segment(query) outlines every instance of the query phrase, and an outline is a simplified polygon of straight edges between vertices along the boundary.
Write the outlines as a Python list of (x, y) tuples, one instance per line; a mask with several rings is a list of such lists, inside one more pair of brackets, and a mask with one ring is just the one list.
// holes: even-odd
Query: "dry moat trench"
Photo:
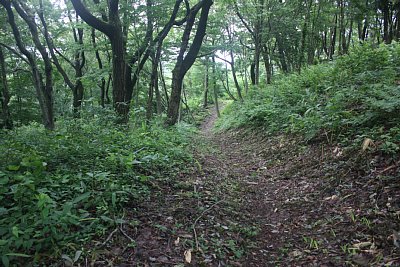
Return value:
[(400, 249), (395, 246), (393, 231), (400, 231), (400, 178), (398, 166), (379, 158), (370, 158), (364, 155), (348, 155), (339, 148), (325, 143), (305, 144), (298, 138), (285, 136), (270, 137), (250, 131), (232, 131), (215, 135), (212, 130), (217, 115), (212, 114), (201, 127), (201, 133), (193, 142), (196, 166), (178, 174), (176, 178), (153, 185), (157, 193), (151, 195), (147, 201), (135, 206), (127, 216), (133, 222), (121, 229), (121, 234), (112, 236), (112, 246), (101, 252), (95, 261), (95, 265), (132, 266), (400, 266)]

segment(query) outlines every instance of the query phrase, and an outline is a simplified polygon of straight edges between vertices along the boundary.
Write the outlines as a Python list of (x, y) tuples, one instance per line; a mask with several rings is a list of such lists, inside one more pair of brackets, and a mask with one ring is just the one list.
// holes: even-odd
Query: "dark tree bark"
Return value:
[[(93, 46), (95, 50), (95, 56), (98, 64), (99, 70), (103, 70), (103, 63), (100, 54), (99, 50), (97, 49), (96, 38), (96, 31), (93, 27), (92, 29), (91, 34), (91, 39)], [(99, 85), (100, 91), (100, 104), (103, 108), (105, 107), (106, 99), (106, 81), (104, 77), (102, 77)]]
[(110, 41), (112, 53), (112, 66), (113, 94), (113, 104), (117, 114), (121, 116), (121, 122), (128, 122), (129, 104), (127, 101), (127, 80), (131, 78), (127, 76), (127, 70), (128, 66), (126, 58), (126, 50), (122, 24), (119, 15), (119, 0), (110, 0), (109, 3), (108, 21), (101, 20), (92, 15), (80, 0), (71, 0), (72, 3), (78, 15), (88, 24), (95, 29), (100, 31), (106, 35)]
[(262, 50), (263, 57), (264, 61), (264, 64), (266, 72), (266, 83), (269, 84), (271, 83), (272, 75), (272, 73), (271, 68), (272, 70), (270, 59), (269, 53), (267, 45), (263, 45)]
[[(125, 123), (128, 121), (129, 117), (130, 104), (139, 75), (146, 61), (149, 57), (152, 47), (161, 39), (165, 38), (173, 26), (177, 23), (175, 20), (181, 4), (184, 0), (176, 0), (173, 11), (168, 22), (152, 41), (151, 38), (153, 31), (153, 24), (151, 18), (153, 16), (148, 16), (148, 21), (146, 35), (145, 39), (141, 46), (136, 50), (130, 58), (128, 58), (126, 47), (126, 35), (127, 28), (122, 25), (119, 12), (119, 0), (109, 0), (109, 9), (107, 21), (104, 20), (104, 15), (102, 20), (93, 16), (80, 0), (70, 0), (79, 16), (88, 24), (95, 29), (100, 31), (106, 35), (110, 41), (112, 50), (112, 69), (113, 91), (113, 99), (114, 107), (117, 113), (121, 118), (120, 122)], [(149, 8), (152, 4), (152, 0), (147, 0), (146, 3)], [(132, 69), (135, 64), (138, 64), (135, 70)]]
[(400, 3), (398, 0), (394, 5), (394, 10), (396, 15), (395, 16), (395, 22), (394, 31), (393, 35), (395, 40), (398, 41), (400, 40)]
[(383, 38), (384, 42), (388, 44), (392, 42), (391, 41), (389, 29), (389, 25), (391, 21), (390, 10), (389, 5), (389, 1), (387, 0), (379, 0), (378, 2), (379, 8), (382, 12), (383, 18)]
[[(185, 28), (183, 33), (180, 51), (174, 68), (172, 72), (172, 90), (167, 115), (166, 125), (174, 125), (177, 121), (179, 113), (179, 107), (181, 100), (182, 85), (184, 77), (195, 61), (197, 55), (201, 47), (204, 36), (205, 36), (209, 11), (213, 1), (211, 0), (201, 0), (200, 2), (191, 8), (187, 19)], [(194, 25), (196, 16), (201, 8), (201, 12), (195, 36), (192, 43), (187, 50), (190, 37), (190, 34)]]
[(11, 5), (11, 1), (7, 0), (0, 0), (0, 4), (6, 9), (9, 23), (11, 27), (17, 46), (23, 55), (26, 57), (31, 69), (34, 83), (41, 111), (43, 123), (46, 129), (52, 130), (55, 127), (54, 122), (53, 99), (52, 65), (45, 46), (41, 42), (39, 36), (39, 32), (33, 15), (27, 12), (28, 8), (20, 6), (24, 3), (17, 1), (12, 2), (15, 9), (20, 16), (28, 26), (32, 38), (35, 46), (41, 55), (44, 65), (44, 76), (39, 66), (36, 61), (36, 55), (28, 50), (22, 40), (20, 32), (16, 23), (14, 13)]
[(331, 30), (330, 46), (329, 51), (329, 57), (327, 57), (331, 60), (333, 60), (333, 56), (335, 52), (336, 41), (337, 31), (338, 18), (337, 14), (335, 14), (334, 21), (334, 25)]
[(254, 85), (256, 84), (256, 67), (254, 62), (252, 62), (250, 66), (250, 72), (251, 84)]
[(287, 63), (285, 54), (284, 50), (284, 46), (282, 38), (278, 32), (276, 37), (277, 43), (277, 45), (279, 56), (280, 61), (282, 70), (284, 73), (288, 73), (290, 71)]
[(2, 111), (0, 119), (0, 128), (12, 129), (13, 125), (13, 124), (9, 108), (10, 95), (9, 93), (7, 79), (6, 65), (2, 47), (0, 47), (0, 61), (1, 81), (1, 86), (2, 88), (0, 92), (0, 100)]

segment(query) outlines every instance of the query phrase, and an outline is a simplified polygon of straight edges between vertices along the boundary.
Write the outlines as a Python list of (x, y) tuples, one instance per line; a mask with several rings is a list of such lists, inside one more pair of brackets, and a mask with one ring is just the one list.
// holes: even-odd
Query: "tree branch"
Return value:
[(17, 51), (11, 47), (3, 43), (0, 43), (0, 46), (2, 46), (18, 57), (24, 61), (25, 62), (29, 64), (29, 61), (21, 54)]
[[(109, 37), (113, 36), (114, 28), (112, 25), (101, 20), (92, 15), (89, 10), (85, 7), (81, 0), (71, 0), (75, 10), (80, 17), (89, 25), (94, 28), (102, 32), (108, 36)], [(117, 2), (117, 6), (118, 5), (118, 1), (111, 1), (113, 2)]]
[(243, 16), (242, 15), (239, 11), (239, 9), (237, 5), (237, 3), (238, 2), (234, 1), (235, 10), (237, 15), (241, 21), (242, 23), (252, 36), (255, 40), (256, 38), (254, 31), (250, 28), (250, 27), (246, 21), (245, 21)]

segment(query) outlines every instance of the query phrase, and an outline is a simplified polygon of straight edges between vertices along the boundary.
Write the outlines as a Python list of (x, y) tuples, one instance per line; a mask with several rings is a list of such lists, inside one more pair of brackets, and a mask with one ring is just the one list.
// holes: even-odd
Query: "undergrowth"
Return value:
[(221, 130), (244, 127), (253, 127), (262, 128), (267, 134), (286, 133), (303, 135), (306, 141), (323, 138), (330, 142), (335, 141), (339, 142), (346, 146), (358, 145), (368, 139), (370, 147), (389, 154), (398, 153), (400, 144), (400, 44), (374, 46), (368, 43), (354, 47), (350, 54), (340, 57), (333, 62), (310, 67), (303, 70), (301, 74), (292, 74), (274, 81), (271, 85), (252, 91), (244, 103), (235, 103), (227, 107), (224, 112), (224, 118), (218, 122), (217, 127)]
[(51, 132), (44, 130), (38, 123), (20, 127), (12, 131), (0, 132), (0, 251), (2, 266), (20, 265), (30, 262), (52, 262), (60, 260), (62, 255), (80, 255), (84, 247), (91, 239), (105, 235), (109, 228), (114, 226), (127, 207), (134, 208), (137, 202), (144, 201), (152, 192), (153, 180), (167, 176), (183, 164), (191, 160), (191, 156), (187, 149), (188, 139), (193, 132), (193, 128), (182, 124), (173, 129), (166, 129), (156, 123), (150, 127), (145, 125), (134, 129), (118, 127), (95, 119), (89, 120), (78, 119), (74, 121), (58, 121), (57, 130)]

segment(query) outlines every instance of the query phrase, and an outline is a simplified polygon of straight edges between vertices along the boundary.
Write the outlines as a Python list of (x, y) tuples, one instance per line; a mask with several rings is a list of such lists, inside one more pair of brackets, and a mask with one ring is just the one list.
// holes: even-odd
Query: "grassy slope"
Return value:
[[(301, 75), (294, 74), (278, 79), (271, 85), (252, 92), (244, 103), (234, 103), (225, 109), (223, 118), (218, 122), (218, 130), (238, 129), (245, 141), (255, 143), (254, 154), (261, 153), (265, 162), (266, 175), (259, 179), (257, 187), (261, 194), (278, 199), (274, 203), (281, 215), (269, 209), (257, 196), (250, 206), (265, 212), (264, 217), (272, 221), (283, 221), (282, 216), (295, 223), (295, 228), (288, 225), (285, 233), (273, 237), (279, 247), (278, 251), (273, 250), (269, 256), (274, 264), (287, 266), (291, 265), (332, 264), (336, 266), (350, 265), (371, 266), (385, 265), (396, 266), (400, 263), (393, 233), (400, 230), (398, 216), (400, 208), (399, 182), (400, 172), (399, 150), (400, 142), (400, 44), (376, 48), (366, 45), (354, 48), (351, 53), (330, 63), (311, 67), (303, 71)], [(261, 244), (268, 243), (270, 233), (267, 229), (255, 239)], [(300, 211), (303, 220), (298, 226), (295, 213)], [(286, 194), (277, 194), (285, 188)], [(299, 201), (284, 202), (292, 198)]]
[(399, 84), (400, 74), (400, 45), (384, 46), (376, 48), (366, 44), (357, 47), (348, 55), (338, 58), (335, 62), (311, 67), (305, 70), (300, 74), (293, 74), (279, 79), (271, 85), (252, 92), (247, 100), (242, 104), (236, 103), (226, 109), (224, 119), (219, 122), (219, 129), (239, 128), (249, 126), (261, 127), (267, 133), (287, 133), (302, 134), (307, 141), (323, 138), (330, 141), (334, 140), (344, 146), (355, 145), (359, 147), (366, 137), (374, 141), (377, 150), (391, 154), (399, 152), (400, 136), (400, 89)]

